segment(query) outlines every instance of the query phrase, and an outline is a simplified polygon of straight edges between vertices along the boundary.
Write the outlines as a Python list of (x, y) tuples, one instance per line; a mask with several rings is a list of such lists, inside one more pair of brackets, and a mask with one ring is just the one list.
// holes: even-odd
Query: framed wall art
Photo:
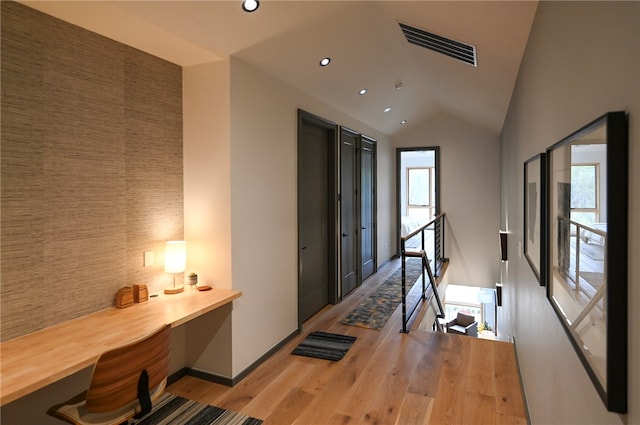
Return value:
[(593, 121), (547, 149), (547, 213), (548, 243), (547, 296), (585, 368), (608, 409), (613, 412), (627, 413), (627, 359), (628, 353), (627, 330), (627, 283), (628, 179), (628, 118), (625, 112), (610, 112)]
[(546, 153), (541, 153), (525, 161), (524, 166), (524, 253), (527, 261), (531, 267), (534, 274), (541, 285), (545, 285), (546, 273), (545, 274), (546, 256), (546, 193)]

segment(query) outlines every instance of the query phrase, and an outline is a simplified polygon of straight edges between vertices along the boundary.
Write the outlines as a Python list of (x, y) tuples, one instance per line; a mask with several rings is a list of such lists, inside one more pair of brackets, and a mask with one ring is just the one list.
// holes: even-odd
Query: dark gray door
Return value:
[(375, 145), (375, 140), (363, 137), (361, 139), (361, 170), (360, 174), (361, 188), (361, 211), (360, 215), (361, 225), (361, 250), (362, 272), (362, 281), (375, 272), (377, 268), (376, 259), (376, 207), (375, 184), (376, 172)]
[(341, 134), (340, 179), (341, 232), (341, 293), (343, 298), (360, 284), (359, 273), (359, 264), (360, 260), (359, 249), (359, 233), (360, 227), (357, 189), (359, 184), (359, 170), (357, 156), (358, 135), (343, 129)]
[(335, 230), (334, 196), (335, 172), (332, 172), (335, 137), (335, 128), (328, 123), (317, 121), (308, 117), (299, 121), (298, 163), (298, 212), (299, 256), (299, 323), (303, 322), (331, 302), (335, 302), (335, 295), (331, 297), (331, 291), (335, 292), (335, 278), (331, 270), (335, 268), (335, 250), (334, 246)]

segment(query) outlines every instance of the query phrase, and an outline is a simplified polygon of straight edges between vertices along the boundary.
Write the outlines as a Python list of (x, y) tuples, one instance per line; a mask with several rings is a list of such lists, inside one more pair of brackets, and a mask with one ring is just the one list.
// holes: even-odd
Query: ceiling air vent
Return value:
[(451, 57), (471, 65), (477, 68), (476, 48), (474, 46), (446, 38), (405, 24), (399, 23), (402, 30), (409, 43), (414, 44)]

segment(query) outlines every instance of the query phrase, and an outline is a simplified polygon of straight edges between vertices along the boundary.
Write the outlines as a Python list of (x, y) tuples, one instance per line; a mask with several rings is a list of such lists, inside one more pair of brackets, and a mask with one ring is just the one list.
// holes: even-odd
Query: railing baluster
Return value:
[(576, 223), (576, 245), (575, 249), (576, 253), (575, 258), (575, 274), (576, 278), (575, 287), (576, 296), (578, 296), (580, 288), (580, 262), (581, 260), (580, 255), (580, 251), (581, 237), (580, 239), (581, 225)]
[(402, 333), (407, 333), (408, 332), (406, 327), (408, 319), (407, 317), (406, 302), (406, 270), (405, 266), (406, 256), (406, 248), (405, 244), (406, 240), (401, 238), (401, 255), (402, 253), (401, 262), (402, 288), (402, 320), (403, 324)]

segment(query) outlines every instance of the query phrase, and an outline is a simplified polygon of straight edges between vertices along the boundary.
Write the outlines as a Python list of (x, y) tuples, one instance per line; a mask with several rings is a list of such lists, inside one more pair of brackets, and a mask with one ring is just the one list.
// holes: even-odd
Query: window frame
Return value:
[[(405, 206), (408, 215), (411, 215), (408, 212), (412, 209), (418, 210), (423, 209), (427, 211), (427, 215), (431, 220), (435, 215), (433, 201), (435, 198), (435, 166), (428, 166), (424, 167), (407, 167), (406, 172), (406, 202)], [(415, 170), (427, 170), (428, 183), (427, 202), (426, 204), (411, 204), (411, 171)]]
[(592, 163), (584, 162), (586, 163), (579, 162), (581, 163), (571, 163), (572, 170), (574, 166), (575, 167), (593, 167), (595, 171), (595, 195), (594, 193), (595, 201), (595, 208), (576, 208), (572, 206), (570, 208), (570, 213), (576, 212), (581, 213), (581, 212), (588, 213), (594, 213), (595, 215), (594, 223), (598, 223), (600, 220), (601, 211), (600, 192), (600, 163)]

